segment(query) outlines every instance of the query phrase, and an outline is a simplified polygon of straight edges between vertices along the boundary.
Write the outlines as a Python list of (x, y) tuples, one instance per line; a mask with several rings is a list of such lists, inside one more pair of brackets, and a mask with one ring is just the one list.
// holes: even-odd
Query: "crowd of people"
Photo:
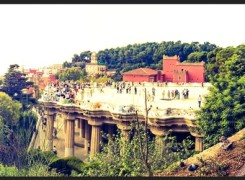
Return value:
[[(149, 82), (148, 84), (139, 82), (115, 82), (107, 81), (104, 83), (79, 83), (67, 81), (57, 81), (54, 83), (50, 83), (45, 89), (42, 97), (44, 101), (54, 101), (64, 103), (74, 103), (80, 105), (83, 103), (84, 97), (93, 97), (94, 92), (96, 91), (101, 93), (105, 93), (105, 87), (115, 89), (117, 94), (134, 94), (138, 96), (141, 96), (145, 94), (145, 87), (146, 89), (146, 97), (148, 102), (154, 102), (156, 97), (162, 100), (189, 99), (190, 90), (187, 88), (178, 88), (178, 86), (174, 88), (168, 87), (166, 83), (156, 83), (149, 87)], [(200, 97), (198, 100), (198, 105), (200, 108)]]

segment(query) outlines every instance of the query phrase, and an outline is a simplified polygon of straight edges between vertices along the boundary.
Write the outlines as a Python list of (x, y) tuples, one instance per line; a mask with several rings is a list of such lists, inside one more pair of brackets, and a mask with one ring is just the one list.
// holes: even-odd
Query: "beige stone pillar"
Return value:
[(156, 152), (158, 152), (161, 157), (165, 155), (166, 151), (167, 141), (168, 140), (164, 139), (166, 137), (157, 135), (155, 137), (155, 148)]
[(163, 141), (163, 137), (161, 136), (156, 135), (155, 138), (155, 150), (156, 150), (162, 149), (163, 151), (163, 143), (164, 145)]
[(165, 127), (156, 126), (152, 126), (151, 125), (150, 130), (155, 136), (155, 147), (157, 152), (159, 152), (159, 156), (163, 156), (165, 154), (166, 150), (167, 140), (164, 139), (164, 138), (168, 133), (168, 129)]
[(195, 151), (203, 151), (203, 137), (195, 137)]
[(85, 138), (84, 145), (85, 153), (88, 154), (89, 150), (88, 152), (89, 145), (90, 147), (90, 142), (91, 136), (90, 127), (87, 121), (85, 121)]
[(92, 127), (91, 130), (92, 128), (91, 132), (92, 131), (91, 135), (90, 154), (92, 156), (100, 151), (100, 147), (101, 137), (102, 139), (101, 134), (101, 129), (103, 122), (100, 118), (91, 117), (88, 121), (88, 124), (92, 126), (89, 127)]
[(74, 141), (75, 125), (75, 120), (71, 119), (67, 119), (67, 126), (65, 140), (65, 157), (70, 157), (74, 156)]
[(64, 129), (64, 133), (66, 134), (67, 125), (67, 121), (64, 117), (63, 123)]
[(101, 134), (101, 126), (98, 126), (92, 125), (92, 129), (91, 142), (91, 148), (90, 155), (93, 156), (95, 154), (100, 152), (100, 148)]
[(122, 146), (120, 150), (120, 154), (123, 154), (125, 151), (129, 142), (130, 142), (130, 123), (128, 122), (119, 122), (117, 125), (117, 126), (120, 130), (121, 131), (120, 135), (121, 135)]
[(65, 135), (66, 133), (66, 124), (67, 126), (66, 121), (66, 114), (63, 113), (65, 112), (62, 112), (60, 118), (61, 116), (61, 120), (63, 120), (63, 129)]
[(45, 145), (46, 143), (45, 150), (47, 151), (51, 151), (53, 148), (53, 136), (54, 120), (54, 113), (49, 111), (46, 111), (47, 119), (46, 132), (45, 137), (46, 135), (46, 141)]
[(203, 151), (203, 135), (199, 133), (198, 134), (196, 129), (195, 128), (197, 127), (189, 127), (189, 132), (190, 130), (191, 135), (195, 137), (195, 151)]
[(128, 143), (130, 142), (130, 130), (121, 130), (121, 136), (122, 140)]
[(121, 148), (120, 153), (121, 154), (123, 154), (124, 153), (126, 149), (128, 144), (129, 144), (130, 140), (130, 130), (121, 129), (121, 138), (123, 147)]
[(117, 126), (121, 131), (121, 136), (122, 140), (124, 140), (128, 142), (130, 141), (130, 129), (131, 131), (130, 127), (130, 123), (128, 122), (119, 122), (117, 125)]

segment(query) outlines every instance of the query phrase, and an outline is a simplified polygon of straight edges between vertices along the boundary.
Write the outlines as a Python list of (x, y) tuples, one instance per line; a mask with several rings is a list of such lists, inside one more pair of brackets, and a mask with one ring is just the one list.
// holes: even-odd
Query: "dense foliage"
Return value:
[(64, 70), (66, 71), (57, 74), (56, 76), (59, 80), (64, 81), (68, 80), (68, 81), (72, 80), (73, 81), (77, 81), (81, 79), (83, 79), (87, 76), (86, 75), (85, 69), (81, 70), (79, 69), (81, 68), (77, 68), (71, 67), (73, 68), (68, 68)]
[(0, 124), (1, 128), (0, 143), (0, 162), (6, 165), (11, 165), (15, 164), (19, 168), (24, 162), (23, 158), (25, 158), (25, 152), (29, 144), (32, 134), (35, 129), (37, 118), (36, 114), (31, 111), (32, 105), (36, 103), (36, 99), (31, 97), (31, 94), (27, 94), (24, 90), (29, 88), (33, 86), (33, 82), (28, 81), (28, 78), (22, 73), (18, 70), (19, 66), (16, 64), (10, 66), (8, 72), (4, 75), (4, 79), (2, 88), (0, 94)]
[(242, 129), (245, 127), (245, 60), (245, 45), (240, 45), (235, 48), (233, 47), (222, 48), (216, 49), (208, 54), (208, 59), (206, 60), (211, 62), (208, 65), (208, 75), (214, 87), (210, 89), (210, 94), (206, 97), (205, 102), (206, 100), (205, 106), (201, 110), (199, 115), (198, 122), (204, 134), (204, 138), (206, 147), (208, 147), (218, 142), (219, 138), (223, 135), (225, 136), (229, 136)]
[[(130, 142), (121, 137), (123, 136), (120, 131), (111, 137), (108, 135), (104, 135), (103, 138), (108, 140), (108, 144), (103, 144), (102, 152), (101, 152), (90, 158), (86, 159), (86, 163), (82, 164), (80, 176), (99, 176), (101, 177), (106, 176), (110, 177), (129, 176), (147, 176), (147, 169), (144, 163), (144, 157), (141, 156), (142, 151), (148, 143), (149, 149), (148, 153), (149, 165), (152, 173), (153, 172), (167, 167), (174, 162), (180, 161), (183, 157), (184, 158), (188, 157), (194, 153), (193, 147), (194, 141), (188, 138), (182, 142), (177, 142), (175, 137), (171, 136), (171, 132), (168, 136), (158, 138), (160, 139), (161, 144), (156, 144), (155, 138), (149, 138), (147, 144), (144, 140), (145, 133), (144, 126), (140, 126), (140, 134), (137, 134), (137, 127), (132, 128), (130, 132), (131, 136)], [(143, 139), (143, 143), (139, 142)]]
[(18, 70), (19, 66), (20, 65), (15, 64), (14, 65), (10, 65), (8, 72), (4, 75), (4, 80), (2, 90), (6, 93), (11, 97), (17, 100), (19, 100), (24, 96), (23, 91), (23, 89), (27, 88), (33, 85), (33, 82), (27, 81), (28, 77), (27, 79), (26, 75)]
[(4, 92), (0, 92), (0, 116), (3, 122), (3, 124), (9, 127), (11, 127), (16, 126), (20, 117), (20, 111), (22, 106), (21, 105), (19, 102), (14, 100), (9, 96), (5, 93)]
[(0, 163), (3, 163), (5, 165), (10, 165), (15, 164), (18, 168), (23, 163), (24, 163), (23, 159), (25, 156), (25, 152), (29, 144), (30, 140), (32, 134), (36, 124), (37, 118), (36, 114), (29, 110), (25, 110), (21, 109), (22, 106), (20, 102), (14, 100), (9, 96), (6, 93), (0, 92), (0, 129)]
[[(116, 69), (117, 72), (114, 78), (116, 80), (121, 80), (121, 76), (120, 72), (125, 72), (134, 69), (142, 67), (148, 67), (153, 69), (162, 70), (162, 58), (164, 54), (169, 56), (178, 55), (180, 58), (181, 62), (187, 60), (191, 62), (196, 62), (202, 60), (206, 62), (207, 57), (207, 53), (215, 49), (217, 45), (206, 42), (202, 44), (197, 42), (187, 43), (183, 43), (180, 41), (175, 42), (171, 41), (166, 42), (164, 41), (160, 43), (150, 42), (139, 44), (128, 45), (125, 47), (120, 47), (102, 50), (97, 53), (99, 63), (106, 65), (108, 69)], [(64, 62), (63, 65), (65, 67), (81, 67), (82, 69), (85, 67), (85, 63), (90, 62), (90, 57), (92, 52), (88, 51), (83, 52), (79, 54), (81, 55), (74, 54), (71, 62)]]

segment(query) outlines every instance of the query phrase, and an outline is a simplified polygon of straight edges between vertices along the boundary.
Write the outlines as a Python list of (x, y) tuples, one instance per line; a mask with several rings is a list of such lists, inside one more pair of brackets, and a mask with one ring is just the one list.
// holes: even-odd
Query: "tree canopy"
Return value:
[(201, 109), (200, 114), (198, 118), (198, 123), (204, 133), (205, 143), (208, 146), (212, 145), (218, 142), (219, 136), (229, 136), (245, 127), (245, 61), (245, 44), (235, 47), (237, 48), (231, 47), (217, 49), (209, 53), (207, 61), (213, 62), (208, 67), (209, 77), (213, 86), (210, 90), (210, 94), (206, 97), (206, 101), (205, 106)]
[[(196, 62), (201, 60), (206, 61), (207, 57), (207, 53), (215, 49), (217, 46), (208, 42), (201, 44), (198, 42), (187, 43), (183, 43), (180, 41), (175, 42), (171, 41), (166, 42), (164, 41), (160, 43), (153, 42), (149, 42), (140, 44), (130, 44), (124, 47), (120, 47), (102, 50), (97, 53), (98, 63), (105, 64), (108, 69), (116, 69), (118, 73), (114, 78), (118, 80), (122, 79), (120, 73), (120, 72), (124, 72), (129, 71), (133, 69), (144, 67), (160, 70), (162, 69), (162, 58), (164, 54), (169, 56), (178, 55), (180, 58), (181, 62), (187, 60), (189, 55), (190, 62)], [(68, 68), (73, 67), (79, 67), (83, 69), (85, 68), (85, 63), (90, 62), (91, 51), (85, 51), (80, 53), (80, 55), (74, 54), (70, 63), (66, 61), (63, 64), (63, 66)], [(195, 53), (191, 55), (191, 53)]]
[(20, 103), (19, 102), (14, 100), (9, 96), (5, 93), (4, 92), (0, 92), (0, 120), (2, 120), (4, 124), (10, 127), (17, 124), (18, 119), (19, 121), (21, 107), (22, 107)]
[(80, 68), (76, 68), (72, 67), (74, 68), (69, 68), (65, 69), (65, 71), (61, 73), (58, 73), (57, 75), (58, 79), (62, 80), (63, 81), (69, 80), (76, 81), (80, 80), (81, 77), (85, 76), (85, 72), (83, 69), (83, 72)]
[(4, 76), (4, 78), (2, 90), (3, 91), (9, 95), (11, 97), (17, 100), (21, 100), (24, 94), (22, 90), (29, 87), (33, 86), (33, 82), (27, 81), (28, 79), (25, 74), (21, 72), (18, 70), (19, 66), (20, 65), (14, 64), (12, 65), (10, 65), (10, 66), (7, 73)]

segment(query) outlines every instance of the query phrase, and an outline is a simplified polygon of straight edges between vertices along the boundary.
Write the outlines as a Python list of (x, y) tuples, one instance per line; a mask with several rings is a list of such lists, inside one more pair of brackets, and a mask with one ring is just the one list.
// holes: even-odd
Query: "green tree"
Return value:
[(122, 81), (122, 76), (119, 70), (116, 70), (116, 72), (112, 77), (113, 80), (116, 81)]
[(71, 80), (76, 81), (80, 79), (83, 74), (84, 76), (84, 74), (80, 69), (76, 68), (66, 68), (64, 72), (60, 73), (57, 74), (59, 80), (65, 81), (67, 80)]
[(71, 63), (67, 61), (66, 60), (63, 64), (63, 68), (71, 68), (72, 67), (72, 63)]
[[(14, 131), (18, 125), (19, 121), (21, 108), (23, 106), (19, 102), (14, 100), (4, 92), (0, 92), (0, 122), (1, 130), (0, 135), (1, 133), (0, 142), (0, 147), (1, 145), (3, 151), (0, 154), (0, 162), (2, 162), (5, 164), (9, 164), (13, 163), (14, 165), (16, 158), (16, 149), (13, 149), (12, 146), (16, 147), (15, 146), (14, 139)], [(18, 149), (18, 153), (22, 150)]]
[(197, 121), (202, 130), (204, 134), (204, 141), (207, 147), (208, 147), (218, 142), (220, 136), (229, 136), (240, 130), (245, 127), (245, 92), (244, 88), (245, 78), (245, 45), (241, 45), (235, 48), (231, 47), (225, 48), (218, 51), (215, 57), (216, 70), (217, 74), (210, 78), (213, 86), (210, 90), (210, 94), (205, 98), (205, 106), (201, 108)]
[[(23, 89), (29, 88), (29, 87), (33, 86), (33, 82), (27, 81), (28, 79), (25, 74), (21, 72), (18, 70), (19, 66), (20, 65), (14, 64), (12, 65), (10, 65), (10, 66), (7, 73), (4, 76), (4, 80), (2, 90), (3, 91), (16, 100), (18, 100), (20, 101), (22, 97), (27, 96), (23, 94)], [(31, 96), (30, 94), (29, 96)]]
[(192, 52), (192, 53), (188, 55), (187, 60), (187, 61), (192, 62), (201, 62), (202, 61), (207, 62), (207, 52), (203, 51), (201, 52)]
[(5, 93), (4, 92), (0, 92), (0, 117), (3, 121), (3, 124), (9, 126), (7, 127), (11, 127), (16, 126), (20, 116), (20, 111), (22, 106), (19, 102), (14, 100), (9, 96)]

